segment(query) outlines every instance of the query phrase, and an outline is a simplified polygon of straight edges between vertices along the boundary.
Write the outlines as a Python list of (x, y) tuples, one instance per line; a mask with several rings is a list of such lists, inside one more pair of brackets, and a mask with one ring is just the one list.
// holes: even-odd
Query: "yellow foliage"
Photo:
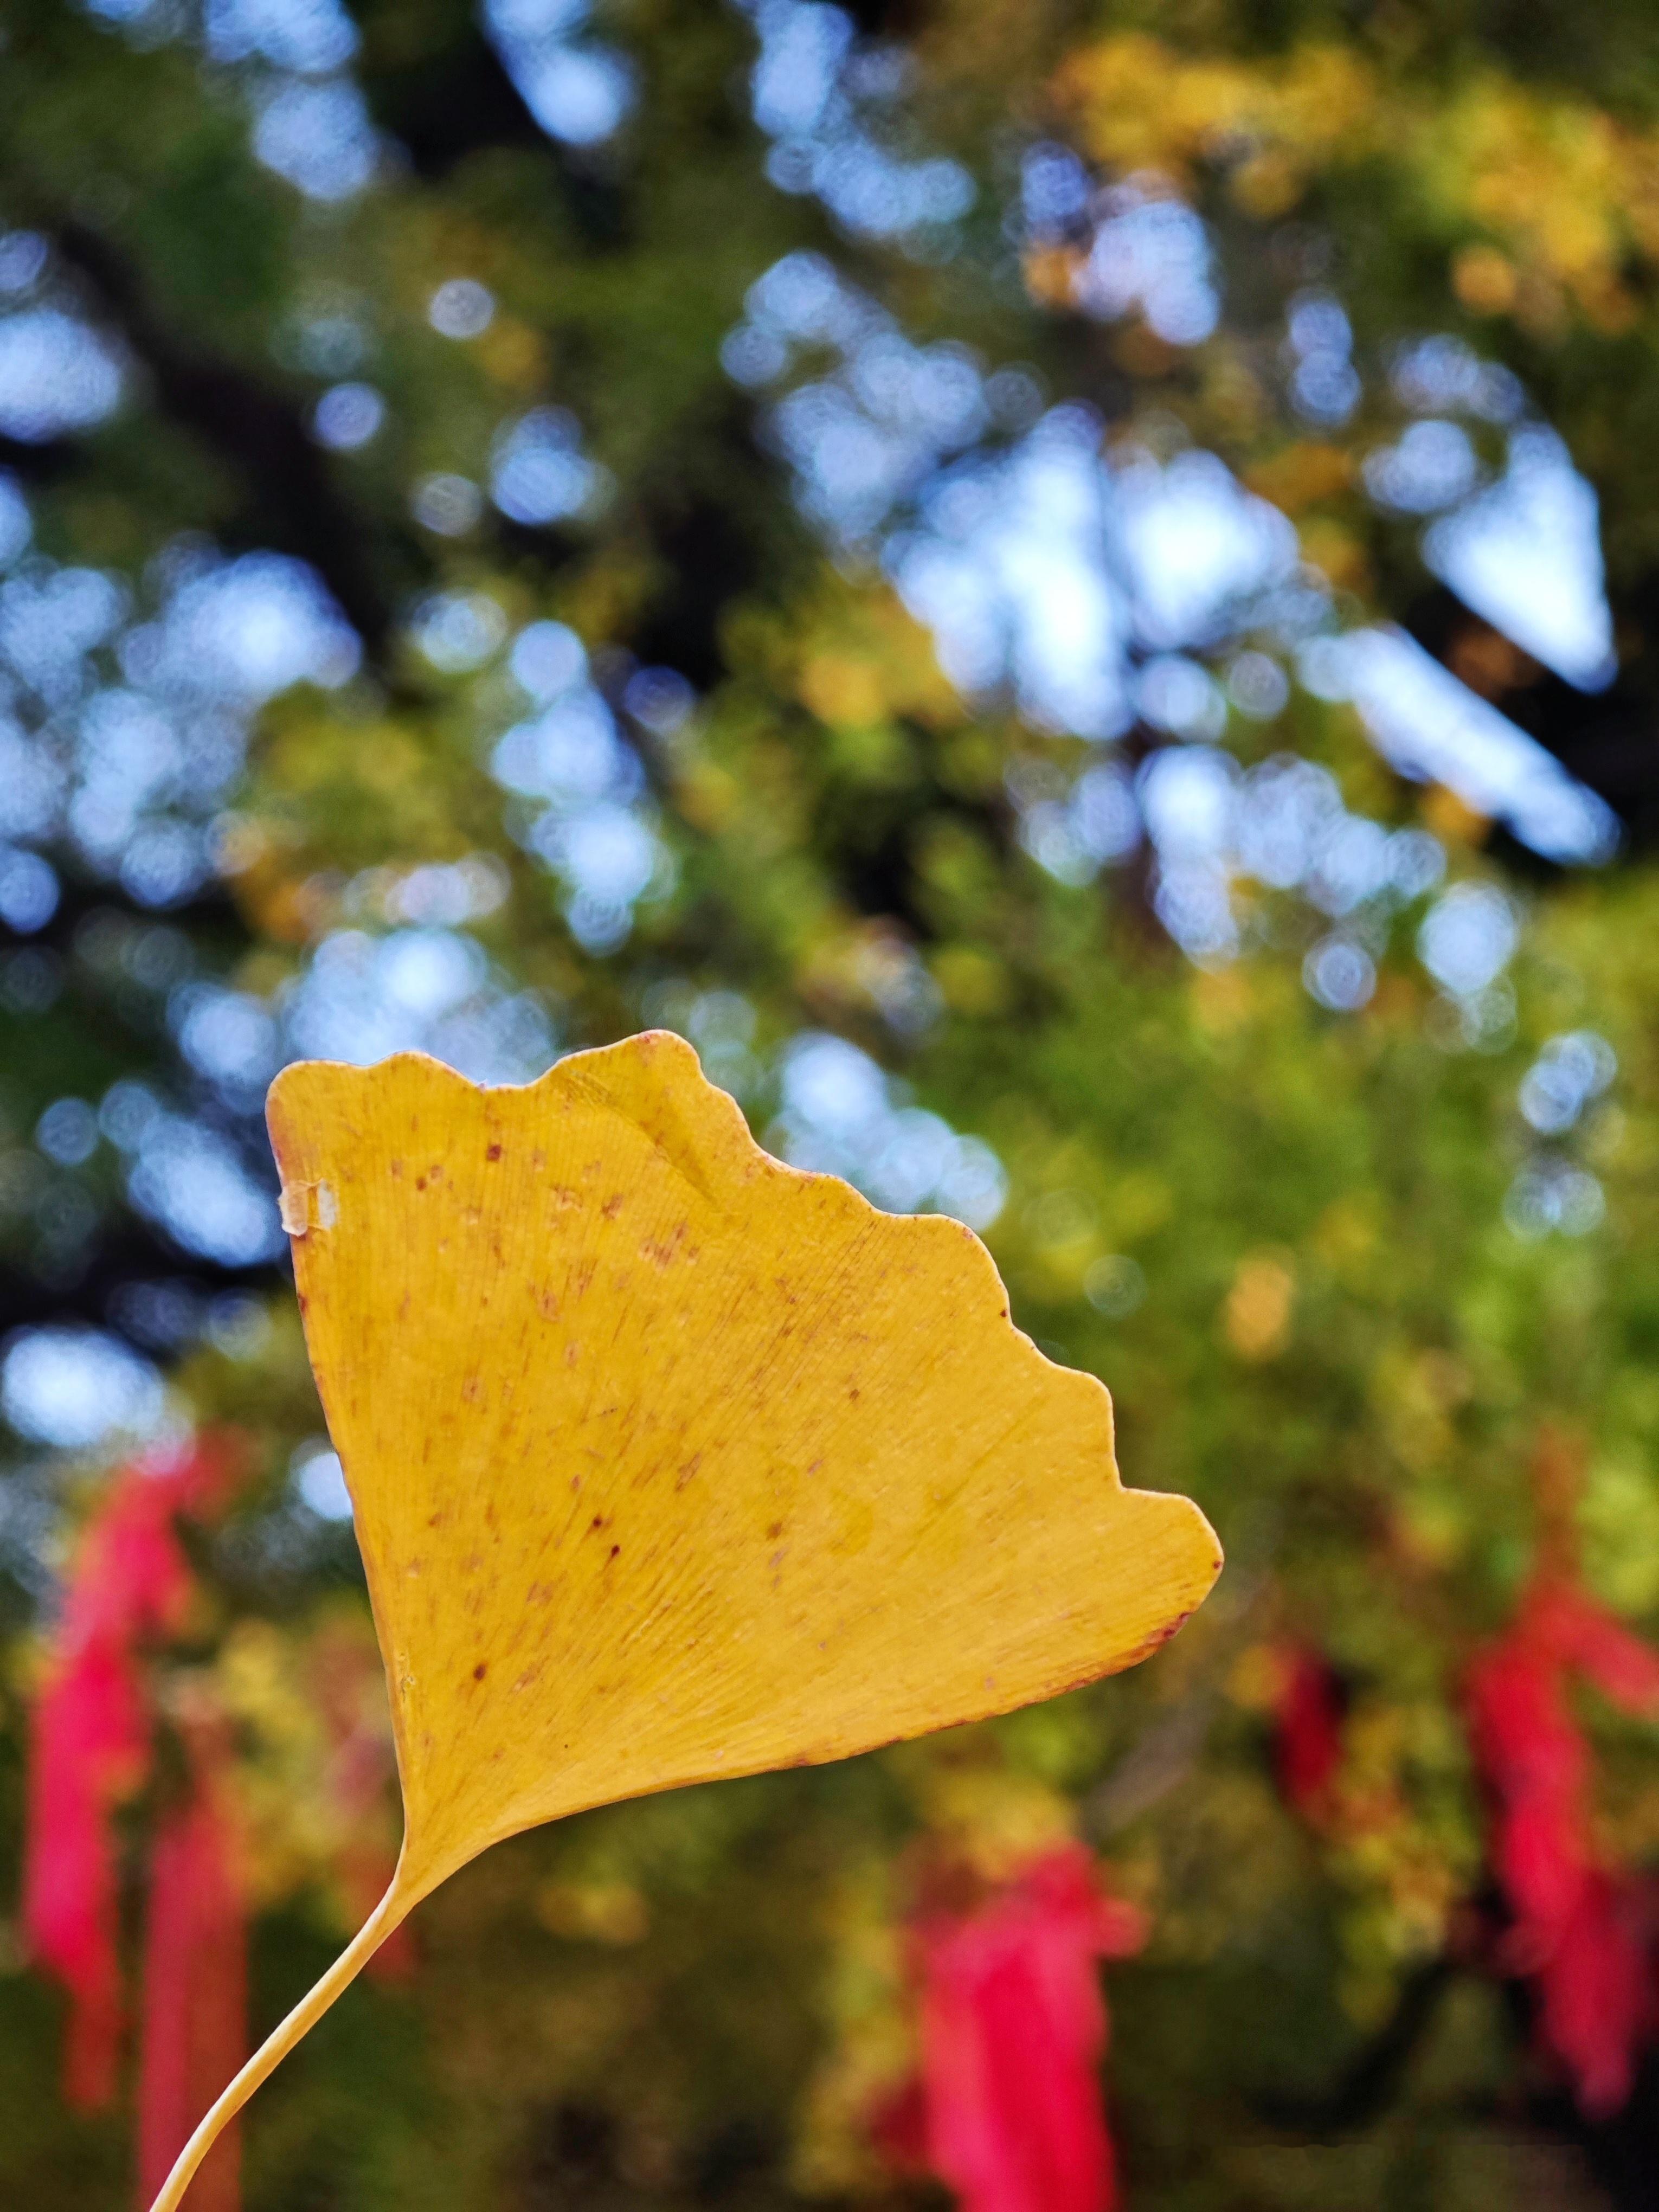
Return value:
[(1284, 1259), (1263, 1253), (1247, 1256), (1239, 1265), (1224, 1304), (1223, 1329), (1227, 1343), (1239, 1357), (1251, 1362), (1267, 1361), (1279, 1355), (1288, 1344), (1295, 1288), (1295, 1279)]
[(1363, 597), (1368, 595), (1371, 577), (1370, 557), (1362, 538), (1334, 519), (1320, 516), (1304, 520), (1297, 532), (1303, 555), (1310, 565), (1320, 570), (1336, 588)]
[(257, 935), (271, 943), (303, 945), (322, 934), (333, 919), (338, 899), (308, 871), (295, 872), (292, 856), (273, 841), (244, 840), (227, 871), (233, 898)]
[(838, 580), (825, 586), (818, 603), (792, 623), (784, 650), (793, 665), (795, 694), (817, 718), (832, 726), (865, 726), (900, 718), (914, 719), (931, 726), (950, 726), (964, 719), (961, 702), (939, 670), (931, 635), (890, 592), (850, 586)]
[(513, 392), (531, 396), (541, 389), (548, 380), (549, 366), (545, 345), (538, 333), (525, 323), (498, 314), (475, 344), (477, 356), (492, 380)]
[[(356, 781), (378, 796), (388, 795), (418, 775), (422, 763), (420, 749), (406, 733), (388, 724), (362, 732), (345, 756)], [(330, 730), (326, 750), (320, 757), (337, 766), (342, 758), (337, 733)]]
[(1226, 1677), (1224, 1690), (1229, 1698), (1243, 1711), (1270, 1717), (1278, 1711), (1287, 1685), (1288, 1666), (1284, 1646), (1279, 1640), (1268, 1638), (1249, 1644), (1239, 1653)]
[(679, 1038), (658, 1033), (565, 1060), (534, 1085), (486, 1090), (415, 1054), (363, 1069), (323, 1062), (290, 1066), (272, 1086), (269, 1112), (309, 1352), (349, 1485), (386, 1667), (406, 1820), (394, 1881), (353, 1944), (227, 2090), (184, 2153), (155, 2210), (171, 2212), (217, 2132), (417, 1902), (491, 1843), (562, 1814), (691, 1782), (825, 1760), (1017, 1707), (1129, 1665), (1168, 1639), (1206, 1595), (1221, 1563), (1212, 1531), (1187, 1499), (1124, 1489), (1113, 1461), (1110, 1399), (1096, 1379), (1054, 1366), (1014, 1328), (989, 1254), (960, 1223), (883, 1215), (835, 1177), (804, 1174), (769, 1158)]
[(246, 817), (228, 815), (222, 826), (220, 844), (220, 867), (236, 903), (258, 935), (283, 944), (305, 942), (309, 934), (308, 918), (294, 896), (295, 887), (289, 869), (267, 829)]
[(1494, 316), (1510, 311), (1516, 303), (1518, 287), (1515, 265), (1507, 257), (1491, 246), (1480, 245), (1468, 246), (1455, 256), (1452, 265), (1452, 283), (1459, 299), (1474, 313)]
[(944, 1758), (931, 1764), (921, 1789), (928, 1830), (949, 1858), (970, 1868), (989, 1883), (1006, 1880), (1034, 1858), (1073, 1839), (1077, 1818), (1073, 1802), (1030, 1777), (1012, 1773), (999, 1762), (972, 1758)]
[(1469, 805), (1462, 796), (1443, 785), (1431, 784), (1426, 787), (1419, 808), (1425, 825), (1443, 843), (1479, 849), (1491, 831), (1490, 819)]
[[(1136, 31), (1111, 35), (1072, 55), (1054, 85), (1088, 153), (1113, 171), (1150, 173), (1190, 193), (1204, 166), (1225, 173), (1229, 191), (1247, 213), (1268, 221), (1291, 211), (1316, 179), (1372, 161), (1388, 166), (1445, 219), (1449, 230), (1476, 234), (1455, 254), (1452, 276), (1460, 296), (1474, 313), (1511, 313), (1546, 334), (1570, 301), (1599, 330), (1616, 332), (1634, 319), (1638, 305), (1621, 273), (1630, 253), (1659, 263), (1659, 134), (1622, 125), (1583, 99), (1516, 82), (1493, 70), (1447, 90), (1400, 82), (1348, 47), (1310, 42), (1259, 61), (1185, 54)], [(1055, 279), (1035, 270), (1034, 297), (1051, 297)]]
[(1293, 517), (1310, 506), (1336, 497), (1351, 488), (1354, 475), (1353, 455), (1342, 448), (1321, 441), (1304, 440), (1291, 444), (1250, 468), (1244, 477), (1249, 489)]
[[(236, 1723), (241, 1753), (235, 1772), (252, 1893), (261, 1903), (279, 1899), (308, 1883), (337, 1890), (343, 1915), (351, 1925), (379, 1893), (396, 1846), (385, 1798), (392, 1769), (391, 1729), (383, 1676), (369, 1626), (355, 1609), (328, 1617), (301, 1643), (265, 1621), (246, 1620), (232, 1628), (216, 1661), (213, 1684), (217, 1707)], [(367, 1901), (349, 1876), (362, 1865), (378, 1870)]]
[(645, 1899), (635, 1885), (618, 1881), (586, 1882), (552, 1880), (543, 1884), (535, 1895), (536, 1917), (549, 1932), (568, 1938), (595, 1942), (611, 1946), (627, 1946), (641, 1941), (649, 1930), (649, 1912)]
[[(1146, 33), (1127, 33), (1110, 37), (1073, 57), (1061, 70), (1056, 88), (1062, 102), (1079, 113), (1089, 149), (1096, 158), (1121, 171), (1154, 170), (1184, 185), (1197, 165), (1245, 143), (1260, 149), (1243, 168), (1244, 201), (1267, 191), (1273, 204), (1261, 212), (1281, 213), (1299, 194), (1306, 173), (1338, 157), (1351, 158), (1375, 128), (1378, 87), (1371, 68), (1344, 46), (1305, 45), (1281, 60), (1261, 64), (1213, 58), (1184, 58)], [(1276, 167), (1264, 173), (1261, 166), (1270, 149)]]
[(879, 671), (873, 662), (823, 653), (808, 659), (802, 668), (799, 690), (803, 703), (820, 720), (827, 723), (860, 726), (875, 723), (882, 718), (885, 705), (885, 690)]
[(680, 811), (693, 827), (715, 836), (731, 824), (741, 807), (742, 792), (734, 777), (715, 763), (698, 756), (683, 762), (676, 779), (675, 799)]
[(1216, 1569), (1212, 1538), (1192, 1506), (1116, 1486), (1104, 1390), (1051, 1365), (1012, 1328), (988, 1255), (959, 1224), (884, 1217), (832, 1178), (804, 1176), (767, 1158), (679, 1039), (660, 1035), (569, 1060), (527, 1090), (483, 1091), (411, 1054), (367, 1072), (319, 1064), (288, 1070), (273, 1090), (271, 1115), (313, 1363), (349, 1483), (388, 1665), (410, 1829), (403, 1887), (419, 1896), (498, 1835), (638, 1790), (818, 1757), (1017, 1705), (1122, 1664), (1187, 1613)]
[(1211, 1036), (1220, 1039), (1235, 1035), (1249, 1024), (1256, 1011), (1252, 981), (1248, 969), (1243, 964), (1194, 971), (1188, 986), (1194, 1018), (1200, 1028)]
[(1034, 246), (1024, 256), (1023, 265), (1027, 290), (1037, 303), (1059, 309), (1073, 304), (1077, 280), (1084, 265), (1084, 257), (1073, 248), (1060, 246)]

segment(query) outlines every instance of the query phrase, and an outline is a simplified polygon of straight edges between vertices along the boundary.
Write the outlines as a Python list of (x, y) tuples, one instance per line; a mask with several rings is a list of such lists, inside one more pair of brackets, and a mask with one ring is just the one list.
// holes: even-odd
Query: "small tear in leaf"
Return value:
[(280, 1191), (279, 1209), (281, 1224), (287, 1236), (303, 1238), (313, 1228), (332, 1229), (339, 1218), (338, 1201), (332, 1187), (325, 1182), (284, 1183)]

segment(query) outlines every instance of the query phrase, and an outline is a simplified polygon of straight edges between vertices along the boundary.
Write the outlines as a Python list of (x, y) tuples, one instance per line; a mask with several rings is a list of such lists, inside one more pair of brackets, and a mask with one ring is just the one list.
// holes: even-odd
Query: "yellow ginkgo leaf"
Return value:
[(656, 1033), (568, 1059), (529, 1087), (481, 1090), (429, 1058), (404, 1054), (369, 1069), (306, 1062), (278, 1077), (269, 1109), (311, 1359), (350, 1492), (388, 1678), (405, 1812), (404, 1846), (391, 1892), (353, 1945), (226, 2092), (183, 2155), (155, 2211), (169, 2212), (216, 2131), (417, 1901), (490, 1843), (565, 1814), (674, 1785), (838, 1757), (1026, 1704), (1131, 1664), (1170, 1636), (1206, 1595), (1221, 1564), (1213, 1532), (1186, 1498), (1123, 1489), (1114, 1465), (1109, 1398), (1097, 1380), (1052, 1365), (1009, 1322), (1006, 1294), (983, 1245), (953, 1219), (884, 1215), (842, 1182), (773, 1161), (679, 1038)]

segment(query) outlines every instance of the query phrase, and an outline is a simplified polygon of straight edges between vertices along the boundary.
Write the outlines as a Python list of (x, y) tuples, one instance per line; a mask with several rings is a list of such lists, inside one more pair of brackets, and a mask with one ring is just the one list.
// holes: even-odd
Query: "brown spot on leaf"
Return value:
[(472, 1670), (472, 1678), (475, 1682), (482, 1682), (486, 1677), (488, 1671), (488, 1662), (479, 1662)]
[(497, 1162), (501, 1158), (502, 1146), (498, 1143), (492, 1143), (488, 1147), (486, 1152), (486, 1159), (490, 1162)]

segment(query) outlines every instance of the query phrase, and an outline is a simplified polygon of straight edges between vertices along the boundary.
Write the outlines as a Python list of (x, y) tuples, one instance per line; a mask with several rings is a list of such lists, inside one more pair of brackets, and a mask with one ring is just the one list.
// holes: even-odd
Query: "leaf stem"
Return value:
[(385, 1895), (348, 1948), (240, 2069), (204, 2118), (181, 2151), (150, 2212), (176, 2212), (193, 2176), (222, 2132), (281, 2061), (343, 1993), (410, 1910), (416, 1899), (400, 1892), (400, 1869)]

